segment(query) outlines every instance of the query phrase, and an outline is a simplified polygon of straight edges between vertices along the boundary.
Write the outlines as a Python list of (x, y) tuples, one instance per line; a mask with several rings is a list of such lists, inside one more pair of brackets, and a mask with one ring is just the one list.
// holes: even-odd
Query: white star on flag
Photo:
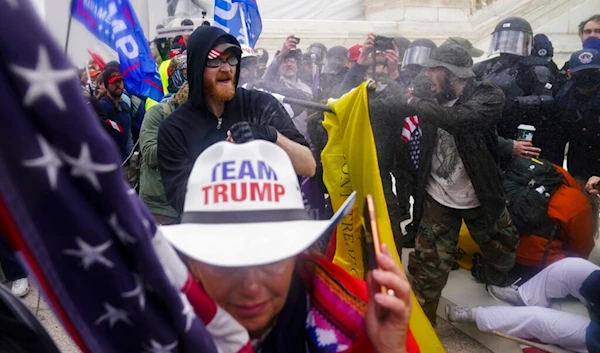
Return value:
[(104, 306), (107, 312), (101, 316), (96, 320), (95, 324), (98, 325), (107, 320), (109, 321), (110, 328), (113, 328), (115, 324), (121, 321), (132, 327), (135, 325), (129, 320), (128, 315), (129, 315), (126, 311), (116, 308), (105, 302)]
[(179, 293), (182, 302), (183, 308), (181, 314), (185, 316), (186, 318), (186, 326), (185, 331), (187, 334), (191, 328), (193, 321), (193, 319), (197, 317), (196, 316), (195, 312), (187, 297), (184, 293)]
[(43, 96), (48, 96), (61, 111), (65, 111), (67, 108), (58, 85), (61, 83), (77, 77), (77, 72), (75, 68), (71, 69), (67, 69), (53, 70), (47, 49), (43, 46), (40, 46), (37, 65), (35, 69), (27, 68), (12, 64), (10, 66), (11, 70), (16, 74), (20, 76), (27, 81), (29, 85), (23, 101), (24, 105), (29, 107), (38, 99)]
[(124, 298), (130, 298), (137, 297), (141, 310), (145, 310), (145, 298), (144, 287), (141, 280), (138, 275), (134, 274), (134, 277), (135, 287), (132, 291), (125, 292), (120, 295)]
[(108, 222), (114, 232), (121, 241), (121, 242), (125, 244), (127, 243), (134, 244), (136, 243), (136, 239), (130, 236), (119, 224), (118, 220), (117, 215), (113, 213), (108, 220)]
[(60, 167), (62, 167), (63, 163), (58, 156), (56, 152), (48, 143), (43, 136), (38, 134), (36, 137), (38, 141), (42, 155), (42, 156), (35, 159), (28, 160), (24, 160), (23, 163), (24, 166), (29, 167), (44, 168), (48, 177), (51, 190), (55, 191), (57, 187), (58, 179), (58, 171)]
[(103, 256), (103, 252), (107, 250), (112, 244), (110, 240), (104, 243), (97, 246), (92, 246), (84, 241), (80, 237), (76, 237), (75, 240), (79, 248), (80, 249), (69, 249), (62, 251), (67, 255), (79, 257), (81, 258), (82, 264), (85, 270), (89, 269), (94, 263), (99, 263), (109, 268), (113, 268), (114, 266), (113, 262), (112, 262)]
[(101, 191), (101, 187), (96, 174), (99, 173), (106, 173), (114, 171), (119, 167), (115, 164), (104, 164), (94, 163), (91, 158), (90, 151), (88, 144), (84, 142), (82, 145), (79, 157), (76, 159), (65, 154), (62, 156), (68, 164), (72, 166), (71, 175), (74, 177), (83, 177), (89, 181), (97, 191)]
[(164, 345), (165, 346), (162, 345), (158, 342), (152, 339), (150, 341), (150, 347), (146, 347), (143, 349), (145, 349), (144, 353), (171, 353), (171, 352), (178, 344), (178, 342), (176, 341), (170, 344)]

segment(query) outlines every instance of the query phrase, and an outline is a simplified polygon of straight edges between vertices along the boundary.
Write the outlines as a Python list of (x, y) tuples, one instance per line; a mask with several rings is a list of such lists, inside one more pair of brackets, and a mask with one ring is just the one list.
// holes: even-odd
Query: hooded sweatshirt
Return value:
[[(188, 179), (192, 168), (198, 156), (207, 148), (213, 144), (227, 139), (227, 131), (237, 122), (246, 121), (250, 123), (273, 126), (283, 135), (295, 142), (308, 146), (307, 142), (295, 127), (283, 106), (270, 94), (262, 92), (237, 88), (234, 98), (225, 104), (225, 109), (221, 117), (215, 116), (208, 108), (204, 100), (203, 87), (203, 79), (208, 53), (219, 42), (227, 42), (240, 46), (236, 39), (219, 28), (206, 26), (197, 28), (188, 39), (188, 71), (189, 99), (161, 123), (158, 134), (157, 160), (167, 198), (177, 212), (182, 213)], [(240, 64), (238, 63), (235, 75), (236, 83), (240, 73)], [(241, 52), (239, 58), (241, 63)]]

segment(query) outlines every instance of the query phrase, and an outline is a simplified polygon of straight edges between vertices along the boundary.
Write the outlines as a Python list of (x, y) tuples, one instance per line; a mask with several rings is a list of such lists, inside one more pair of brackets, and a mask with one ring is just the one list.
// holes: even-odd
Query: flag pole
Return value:
[(74, 0), (72, 0), (68, 3), (70, 3), (69, 10), (69, 18), (68, 23), (66, 40), (65, 45), (65, 55), (69, 54), (68, 53), (69, 44), (71, 28), (72, 20), (73, 16), (72, 15), (72, 11)]
[(241, 18), (242, 28), (243, 34), (246, 41), (246, 45), (250, 47), (252, 47), (250, 44), (246, 22), (245, 13), (243, 8), (243, 4), (239, 4), (238, 8), (239, 10), (239, 14)]

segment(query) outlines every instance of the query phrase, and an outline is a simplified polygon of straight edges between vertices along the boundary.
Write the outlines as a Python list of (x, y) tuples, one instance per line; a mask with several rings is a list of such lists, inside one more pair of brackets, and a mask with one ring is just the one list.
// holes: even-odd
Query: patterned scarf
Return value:
[[(352, 352), (368, 353), (373, 351), (366, 334), (364, 315), (366, 308), (366, 302), (368, 295), (364, 282), (349, 275), (344, 270), (325, 259), (306, 255), (301, 255), (298, 260), (297, 267), (286, 303), (278, 318), (275, 326), (266, 339), (260, 353), (323, 353)], [(293, 334), (297, 332), (304, 332), (304, 334)]]

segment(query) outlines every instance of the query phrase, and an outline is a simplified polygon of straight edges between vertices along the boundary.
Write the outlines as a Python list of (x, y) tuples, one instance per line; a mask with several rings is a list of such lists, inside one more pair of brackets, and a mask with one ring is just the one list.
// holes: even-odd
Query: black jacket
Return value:
[[(218, 119), (205, 105), (203, 93), (203, 77), (208, 53), (219, 40), (239, 45), (236, 39), (219, 28), (206, 26), (197, 28), (188, 40), (188, 67), (189, 99), (161, 123), (158, 134), (157, 159), (168, 202), (181, 214), (183, 210), (187, 182), (194, 163), (199, 155), (207, 148), (217, 142), (226, 140), (228, 131), (232, 125), (240, 121), (248, 121), (252, 123), (272, 125), (282, 134), (294, 141), (307, 146), (307, 142), (294, 126), (282, 105), (271, 94), (237, 88), (235, 96), (232, 100), (226, 103), (221, 126), (218, 126)], [(239, 79), (240, 66), (238, 63), (235, 80)]]
[(502, 89), (505, 95), (505, 101), (503, 116), (498, 125), (498, 132), (501, 137), (512, 139), (516, 138), (518, 124), (530, 124), (539, 129), (544, 119), (551, 115), (553, 107), (553, 98), (552, 91), (554, 78), (548, 67), (548, 62), (544, 59), (533, 56), (522, 57), (513, 55), (503, 55), (476, 64), (472, 67), (479, 81), (488, 80)]
[(567, 156), (567, 164), (570, 175), (587, 180), (590, 176), (600, 175), (600, 90), (591, 96), (584, 96), (579, 93), (571, 80), (569, 80), (556, 95), (556, 99), (563, 127), (562, 131), (564, 140), (561, 142), (564, 147), (565, 142), (569, 142), (569, 148)]
[[(420, 166), (418, 172), (414, 215), (417, 222), (421, 219), (427, 184), (430, 178), (432, 157), (437, 137), (437, 129), (441, 128), (453, 135), (457, 149), (476, 193), (489, 226), (495, 223), (505, 207), (505, 197), (501, 177), (501, 171), (498, 165), (499, 157), (496, 124), (501, 117), (505, 98), (502, 90), (488, 82), (470, 81), (458, 101), (451, 107), (440, 106), (435, 100), (414, 98), (409, 105), (408, 115), (417, 115), (421, 118), (423, 135), (421, 140), (420, 155)], [(401, 109), (405, 109), (406, 105), (402, 104)]]

